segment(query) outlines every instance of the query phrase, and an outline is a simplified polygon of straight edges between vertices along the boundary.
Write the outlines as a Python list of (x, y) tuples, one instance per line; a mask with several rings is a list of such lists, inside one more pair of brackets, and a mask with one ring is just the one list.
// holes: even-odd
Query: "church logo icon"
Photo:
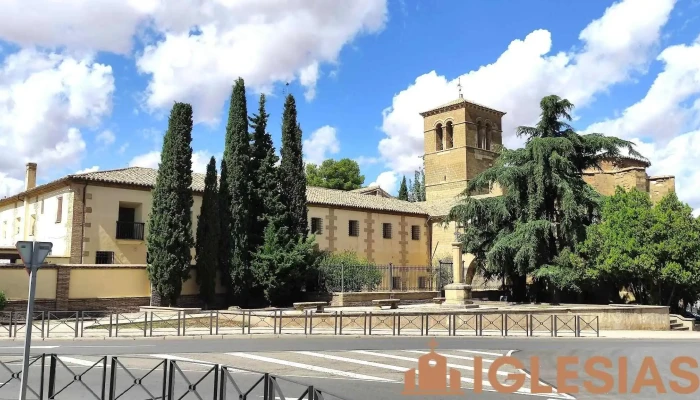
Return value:
[[(464, 393), (461, 388), (461, 376), (460, 371), (453, 368), (449, 370), (449, 386), (447, 376), (448, 378), (447, 358), (435, 352), (435, 348), (437, 344), (433, 338), (429, 344), (431, 351), (419, 358), (417, 369), (411, 369), (405, 372), (405, 378), (403, 395), (421, 396), (448, 395), (463, 395)], [(418, 376), (418, 380), (416, 382), (416, 376)]]

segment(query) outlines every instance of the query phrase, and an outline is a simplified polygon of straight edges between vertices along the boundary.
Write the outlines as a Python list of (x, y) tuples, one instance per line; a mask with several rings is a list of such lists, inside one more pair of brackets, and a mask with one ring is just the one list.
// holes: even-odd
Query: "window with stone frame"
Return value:
[(358, 237), (359, 235), (359, 221), (357, 220), (350, 220), (348, 225), (349, 233), (348, 231), (349, 236), (354, 237)]
[(444, 148), (449, 149), (453, 148), (454, 144), (453, 133), (453, 125), (451, 121), (446, 122), (446, 135), (445, 142), (446, 144)]
[(63, 197), (62, 195), (57, 198), (57, 208), (56, 219), (56, 223), (60, 223), (62, 222), (62, 218), (63, 210), (62, 212), (63, 201)]
[(312, 218), (311, 219), (311, 229), (310, 229), (312, 234), (321, 234), (323, 231), (323, 218), (314, 217)]
[(114, 264), (114, 252), (112, 251), (98, 251), (96, 252), (96, 256), (95, 263), (98, 264)]
[(412, 240), (420, 240), (420, 226), (418, 225), (413, 225), (411, 228), (411, 234)]
[(390, 223), (383, 223), (382, 226), (383, 238), (386, 239), (391, 239), (392, 237), (392, 224)]

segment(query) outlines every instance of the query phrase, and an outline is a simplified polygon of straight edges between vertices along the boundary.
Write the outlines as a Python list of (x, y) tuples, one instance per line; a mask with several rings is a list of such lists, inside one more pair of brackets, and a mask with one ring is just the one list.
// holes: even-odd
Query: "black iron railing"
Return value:
[(419, 291), (442, 291), (445, 285), (452, 283), (452, 264), (442, 264), (438, 266), (404, 266), (384, 265), (380, 266), (350, 265), (325, 266), (320, 269), (318, 275), (319, 286), (329, 292), (346, 292)]
[(139, 240), (143, 240), (144, 238), (145, 223), (135, 222), (117, 221), (116, 224), (116, 239)]
[[(476, 310), (414, 312), (387, 310), (366, 311), (300, 312), (289, 310), (232, 310), (187, 312), (183, 311), (155, 311), (113, 314), (99, 311), (63, 312), (35, 312), (33, 322), (33, 338), (89, 338), (190, 336), (269, 334), (342, 335), (403, 335), (412, 336), (432, 334), (450, 336), (488, 336), (555, 337), (559, 336), (578, 337), (596, 337), (600, 335), (599, 316), (587, 314), (481, 310)], [(0, 337), (23, 337), (26, 330), (25, 315), (20, 312), (0, 312)]]
[[(71, 358), (53, 354), (31, 356), (28, 380), (28, 398), (40, 400), (47, 399), (95, 399), (99, 400), (136, 399), (174, 399), (195, 398), (202, 399), (323, 400), (343, 400), (343, 398), (316, 387), (271, 374), (196, 361), (176, 360), (165, 358), (143, 357), (101, 356), (89, 365), (84, 365), (78, 368), (70, 365)], [(21, 356), (0, 354), (0, 399), (16, 398), (22, 377)]]

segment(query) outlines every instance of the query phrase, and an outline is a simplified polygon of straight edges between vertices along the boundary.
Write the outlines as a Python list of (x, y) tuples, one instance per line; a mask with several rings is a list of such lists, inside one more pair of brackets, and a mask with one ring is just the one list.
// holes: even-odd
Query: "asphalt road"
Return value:
[[(418, 367), (418, 358), (429, 351), (429, 337), (349, 337), (268, 337), (213, 339), (159, 339), (76, 341), (36, 341), (32, 352), (58, 354), (56, 390), (71, 383), (56, 399), (95, 399), (83, 383), (97, 394), (99, 399), (103, 372), (108, 379), (114, 368), (91, 367), (105, 354), (117, 356), (116, 374), (117, 380), (116, 395), (130, 387), (134, 380), (146, 375), (140, 383), (127, 391), (121, 399), (139, 399), (158, 398), (162, 392), (163, 370), (159, 365), (164, 358), (176, 359), (178, 369), (173, 369), (177, 398), (186, 393), (191, 384), (203, 378), (195, 390), (204, 398), (212, 398), (213, 376), (209, 363), (231, 366), (231, 378), (245, 393), (262, 375), (247, 370), (268, 372), (303, 384), (279, 381), (280, 390), (285, 398), (297, 398), (309, 384), (345, 399), (406, 399), (402, 394), (405, 370)], [(681, 396), (670, 392), (669, 380), (673, 379), (669, 367), (673, 358), (686, 355), (700, 361), (700, 344), (691, 340), (644, 340), (585, 338), (540, 338), (436, 337), (436, 352), (447, 358), (448, 368), (460, 371), (460, 385), (465, 394), (460, 397), (491, 399), (652, 399), (698, 399), (698, 392)], [(659, 395), (654, 389), (643, 388), (639, 394), (619, 393), (617, 382), (612, 392), (603, 396), (588, 393), (550, 394), (531, 393), (531, 378), (517, 394), (495, 393), (487, 378), (488, 368), (498, 357), (509, 354), (523, 362), (523, 370), (507, 365), (499, 368), (498, 382), (508, 384), (508, 373), (532, 373), (531, 357), (539, 358), (539, 384), (557, 387), (556, 358), (564, 356), (578, 356), (581, 376), (567, 382), (583, 389), (582, 380), (591, 378), (582, 372), (584, 361), (594, 356), (608, 357), (616, 362), (620, 356), (628, 359), (628, 393), (632, 388), (644, 357), (652, 356), (668, 393)], [(22, 342), (0, 341), (0, 358), (13, 370), (18, 369), (17, 355), (21, 355)], [(16, 399), (17, 380), (9, 380), (8, 372), (0, 364), (0, 384), (7, 383), (0, 391), (0, 399)], [(40, 376), (41, 367), (37, 365), (31, 369), (35, 388)], [(473, 393), (475, 381), (483, 381), (484, 393)], [(229, 398), (239, 398), (232, 383), (228, 380)], [(262, 385), (251, 391), (251, 398), (260, 398)], [(453, 396), (420, 396), (425, 399), (453, 399)], [(482, 359), (482, 369), (475, 365), (477, 357)], [(700, 370), (686, 367), (697, 376)], [(193, 392), (183, 398), (197, 398)], [(85, 374), (76, 382), (74, 375)], [(480, 379), (475, 374), (483, 369)], [(683, 386), (688, 381), (678, 380)]]

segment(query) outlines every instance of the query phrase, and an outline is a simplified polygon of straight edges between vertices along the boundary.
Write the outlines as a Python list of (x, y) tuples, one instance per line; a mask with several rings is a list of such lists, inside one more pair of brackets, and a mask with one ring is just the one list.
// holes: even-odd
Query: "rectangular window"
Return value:
[(311, 233), (314, 234), (321, 234), (323, 230), (323, 219), (314, 217), (315, 218), (311, 218)]
[(35, 235), (36, 227), (36, 215), (31, 215), (30, 220), (30, 236), (34, 236)]
[(386, 239), (391, 239), (392, 237), (392, 227), (390, 223), (384, 223), (382, 224), (383, 230), (382, 228), (383, 234), (383, 238)]
[(45, 201), (43, 198), (41, 201), (41, 211), (40, 211), (43, 216), (44, 213), (44, 205)]
[(420, 226), (416, 225), (413, 225), (411, 228), (411, 234), (412, 240), (420, 240)]
[(98, 264), (114, 264), (114, 252), (110, 251), (97, 251), (96, 254), (96, 258), (95, 263)]
[(427, 277), (425, 276), (419, 276), (418, 279), (418, 288), (421, 289), (427, 289)]
[(396, 276), (392, 278), (392, 289), (395, 290), (401, 289), (401, 277), (396, 277)]
[(349, 236), (356, 237), (360, 236), (359, 235), (359, 221), (355, 220), (350, 220), (349, 223)]
[(62, 195), (57, 198), (57, 208), (56, 219), (56, 223), (61, 223), (62, 219), (62, 209), (63, 201), (63, 197)]

